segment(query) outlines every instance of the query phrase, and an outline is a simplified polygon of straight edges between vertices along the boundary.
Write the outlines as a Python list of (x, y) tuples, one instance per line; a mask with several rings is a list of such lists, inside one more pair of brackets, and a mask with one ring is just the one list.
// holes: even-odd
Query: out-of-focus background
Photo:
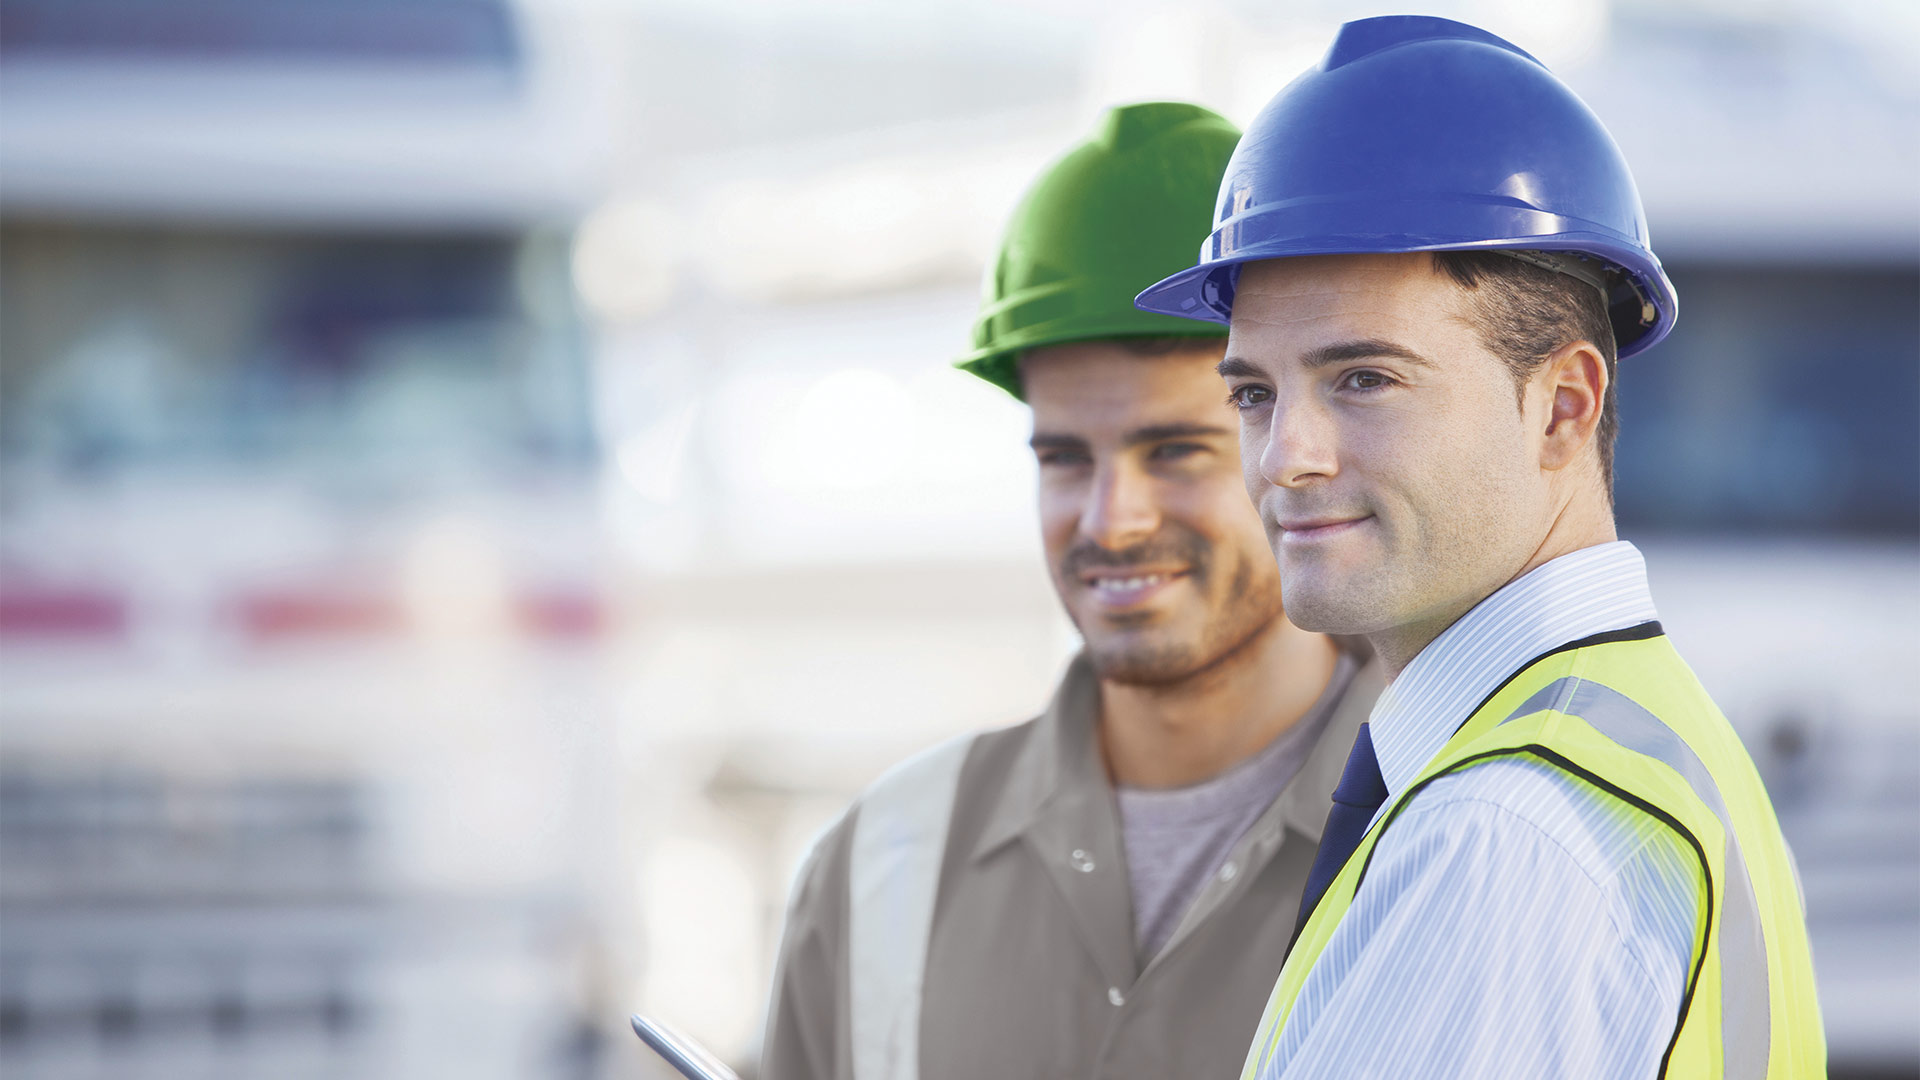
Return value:
[[(0, 1071), (11, 1077), (646, 1077), (659, 1071), (623, 1026), (630, 1009), (656, 1010), (750, 1070), (784, 892), (809, 839), (886, 763), (952, 732), (1031, 716), (1075, 645), (1040, 567), (1022, 406), (946, 367), (965, 342), (981, 269), (1023, 184), (1113, 103), (1168, 97), (1205, 101), (1240, 123), (1323, 51), (1339, 21), (1389, 10), (1360, 3), (642, 0), (6, 0), (0, 11)], [(1920, 8), (1905, 0), (1483, 0), (1418, 6), (1485, 25), (1540, 55), (1589, 99), (1629, 154), (1685, 310), (1671, 341), (1622, 370), (1621, 523), (1647, 553), (1664, 620), (1764, 769), (1803, 872), (1836, 1076), (1920, 1076)]]

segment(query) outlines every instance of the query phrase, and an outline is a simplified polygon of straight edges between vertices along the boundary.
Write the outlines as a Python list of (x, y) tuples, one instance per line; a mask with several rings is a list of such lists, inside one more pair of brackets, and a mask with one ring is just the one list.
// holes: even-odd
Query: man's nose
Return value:
[(1080, 518), (1078, 531), (1082, 537), (1109, 550), (1122, 550), (1148, 538), (1159, 529), (1160, 515), (1153, 496), (1151, 480), (1126, 467), (1110, 467), (1097, 471)]
[(1338, 471), (1333, 418), (1322, 404), (1305, 396), (1277, 399), (1273, 408), (1265, 442), (1260, 449), (1259, 472), (1270, 484), (1281, 487), (1298, 487), (1316, 479), (1331, 477)]

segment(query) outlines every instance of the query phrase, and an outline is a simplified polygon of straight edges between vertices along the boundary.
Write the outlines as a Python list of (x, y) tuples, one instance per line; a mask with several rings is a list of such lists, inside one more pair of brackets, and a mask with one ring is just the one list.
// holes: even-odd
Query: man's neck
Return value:
[(1366, 636), (1382, 665), (1386, 680), (1390, 683), (1436, 638), (1487, 597), (1550, 561), (1579, 550), (1618, 540), (1610, 504), (1596, 504), (1591, 500), (1578, 500), (1563, 509), (1521, 567), (1496, 586), (1468, 599), (1436, 617), (1400, 625)]
[(1203, 782), (1258, 753), (1301, 720), (1323, 693), (1338, 662), (1338, 648), (1330, 638), (1298, 629), (1282, 616), (1224, 659), (1180, 683), (1158, 686), (1130, 685), (1101, 681), (1100, 745), (1111, 777), (1117, 785), (1147, 788), (1175, 788)]

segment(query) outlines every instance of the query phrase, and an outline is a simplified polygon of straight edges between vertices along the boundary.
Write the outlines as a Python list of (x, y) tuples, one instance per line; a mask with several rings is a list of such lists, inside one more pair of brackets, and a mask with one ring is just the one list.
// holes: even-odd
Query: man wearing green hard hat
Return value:
[(1014, 215), (991, 273), (964, 367), (1031, 405), (1043, 541), (1057, 593), (1085, 641), (1044, 714), (1023, 724), (960, 738), (901, 764), (875, 783), (820, 840), (801, 873), (786, 921), (761, 1070), (767, 1080), (907, 1080), (945, 1078), (1234, 1076), (1291, 939), (1295, 915), (1343, 759), (1382, 684), (1364, 649), (1289, 624), (1265, 534), (1241, 482), (1236, 420), (1217, 372), (1225, 328), (1136, 310), (1132, 298), (1147, 284), (1191, 263), (1210, 222), (1217, 186), (1240, 133), (1220, 116), (1194, 105), (1163, 103), (1118, 108), (1040, 178)]

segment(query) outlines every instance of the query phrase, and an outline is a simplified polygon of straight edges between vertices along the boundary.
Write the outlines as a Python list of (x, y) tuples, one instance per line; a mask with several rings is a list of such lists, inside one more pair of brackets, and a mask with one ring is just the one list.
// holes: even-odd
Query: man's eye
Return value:
[(1198, 443), (1162, 443), (1154, 447), (1151, 456), (1158, 460), (1176, 460), (1202, 451), (1206, 449)]
[(1273, 393), (1265, 387), (1249, 385), (1232, 388), (1229, 397), (1229, 405), (1239, 409), (1249, 409), (1270, 401)]
[(1070, 467), (1087, 463), (1087, 455), (1073, 451), (1046, 451), (1037, 455), (1038, 463), (1042, 466)]
[(1360, 390), (1374, 390), (1383, 388), (1391, 385), (1392, 380), (1387, 376), (1379, 372), (1371, 371), (1357, 371), (1348, 375), (1346, 381), (1352, 388)]

